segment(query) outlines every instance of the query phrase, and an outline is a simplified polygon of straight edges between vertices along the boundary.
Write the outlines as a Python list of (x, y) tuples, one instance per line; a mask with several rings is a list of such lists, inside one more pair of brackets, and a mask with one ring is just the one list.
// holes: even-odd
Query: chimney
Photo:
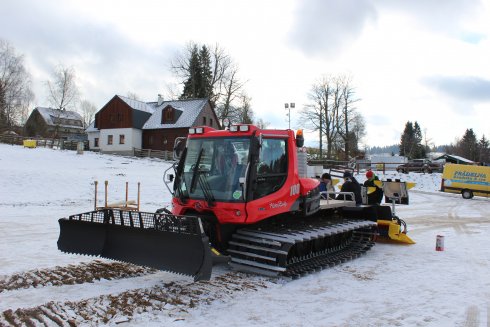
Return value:
[(158, 94), (158, 99), (157, 103), (159, 107), (163, 102), (164, 100), (161, 94)]

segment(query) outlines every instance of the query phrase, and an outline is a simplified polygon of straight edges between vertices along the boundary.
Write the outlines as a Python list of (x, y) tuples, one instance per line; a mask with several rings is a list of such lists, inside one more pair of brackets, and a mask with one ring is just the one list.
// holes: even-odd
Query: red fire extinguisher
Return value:
[(444, 251), (444, 236), (442, 235), (437, 235), (436, 240), (436, 251)]

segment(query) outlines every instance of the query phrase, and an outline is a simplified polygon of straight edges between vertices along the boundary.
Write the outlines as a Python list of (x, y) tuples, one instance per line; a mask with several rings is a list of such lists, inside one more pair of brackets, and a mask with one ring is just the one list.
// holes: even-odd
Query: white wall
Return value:
[[(94, 132), (87, 132), (88, 139), (89, 143), (89, 149), (92, 150), (99, 150), (100, 148), (100, 132), (98, 131)], [(95, 138), (99, 138), (99, 147), (95, 147)]]
[(396, 170), (397, 166), (401, 164), (405, 163), (409, 160), (406, 157), (402, 156), (380, 156), (375, 155), (371, 156), (371, 164), (372, 162), (371, 169), (375, 170), (380, 167), (376, 167), (376, 163), (386, 163), (385, 168), (387, 170)]
[[(118, 129), (102, 129), (100, 132), (100, 137), (99, 142), (101, 152), (130, 152), (134, 148), (142, 148), (142, 131), (137, 129), (131, 128), (120, 128)], [(113, 141), (112, 145), (108, 145), (108, 138), (109, 134), (113, 136)], [(120, 135), (125, 135), (124, 144), (119, 144)]]

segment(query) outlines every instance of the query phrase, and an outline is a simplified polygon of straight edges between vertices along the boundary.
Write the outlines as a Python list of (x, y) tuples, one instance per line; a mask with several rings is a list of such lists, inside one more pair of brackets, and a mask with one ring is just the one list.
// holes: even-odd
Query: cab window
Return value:
[(287, 164), (287, 143), (285, 139), (263, 139), (262, 145), (259, 154), (259, 161), (257, 165), (257, 184), (254, 193), (254, 198), (260, 198), (276, 191), (280, 189), (286, 181), (288, 165)]

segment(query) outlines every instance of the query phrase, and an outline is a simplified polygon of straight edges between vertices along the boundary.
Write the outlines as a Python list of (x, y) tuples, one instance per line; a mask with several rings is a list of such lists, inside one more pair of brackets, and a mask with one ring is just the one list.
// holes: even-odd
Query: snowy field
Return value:
[[(57, 250), (58, 218), (93, 209), (94, 181), (99, 180), (99, 192), (102, 199), (103, 181), (109, 180), (109, 201), (124, 200), (125, 181), (129, 181), (130, 199), (136, 199), (137, 182), (141, 182), (141, 210), (152, 211), (169, 203), (170, 196), (162, 181), (163, 172), (170, 164), (155, 160), (112, 156), (86, 152), (82, 156), (73, 152), (40, 148), (32, 150), (0, 143), (0, 325), (66, 326), (85, 325), (135, 326), (490, 326), (490, 199), (480, 198), (465, 200), (459, 195), (439, 193), (440, 174), (404, 174), (391, 173), (381, 178), (400, 178), (418, 183), (410, 194), (410, 206), (397, 206), (397, 213), (409, 225), (409, 235), (418, 243), (410, 246), (379, 243), (363, 257), (294, 281), (278, 280), (235, 272), (225, 267), (218, 267), (211, 281), (195, 283), (189, 278), (144, 268), (89, 257), (63, 254)], [(436, 235), (445, 235), (445, 252), (435, 252)]]

